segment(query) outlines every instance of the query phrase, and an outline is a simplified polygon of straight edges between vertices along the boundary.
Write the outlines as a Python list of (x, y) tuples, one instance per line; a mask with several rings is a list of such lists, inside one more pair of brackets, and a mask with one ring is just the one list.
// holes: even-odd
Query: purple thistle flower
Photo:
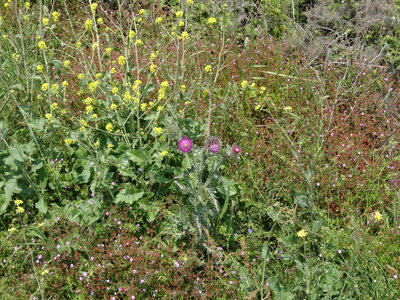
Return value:
[(191, 139), (186, 137), (185, 137), (181, 139), (180, 139), (178, 143), (178, 149), (182, 152), (186, 153), (191, 151), (193, 146), (193, 143)]
[(232, 152), (235, 154), (240, 154), (241, 150), (241, 148), (237, 145), (233, 145), (232, 148)]
[(206, 144), (208, 148), (211, 153), (217, 153), (219, 152), (221, 147), (221, 143), (219, 139), (215, 137), (211, 137), (207, 140)]

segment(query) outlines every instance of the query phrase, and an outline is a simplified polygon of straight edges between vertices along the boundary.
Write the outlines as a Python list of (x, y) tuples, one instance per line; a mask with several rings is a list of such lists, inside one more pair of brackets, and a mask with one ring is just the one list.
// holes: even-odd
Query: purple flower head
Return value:
[(217, 153), (219, 152), (221, 147), (221, 143), (219, 139), (216, 137), (211, 137), (207, 140), (206, 144), (208, 148), (211, 153)]
[(185, 137), (181, 139), (180, 139), (178, 143), (178, 149), (184, 153), (189, 152), (192, 150), (193, 144), (192, 140), (189, 138)]
[(241, 148), (237, 145), (233, 145), (232, 148), (232, 152), (235, 154), (240, 154), (241, 150)]

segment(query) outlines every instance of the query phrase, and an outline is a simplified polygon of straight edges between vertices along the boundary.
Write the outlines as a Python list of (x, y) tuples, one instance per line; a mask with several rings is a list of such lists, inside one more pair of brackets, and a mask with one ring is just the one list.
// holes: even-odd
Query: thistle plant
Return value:
[(223, 176), (222, 170), (227, 160), (231, 157), (237, 157), (240, 153), (241, 149), (236, 145), (230, 147), (229, 144), (223, 152), (221, 148), (222, 143), (220, 139), (215, 137), (206, 138), (204, 145), (196, 147), (190, 138), (184, 137), (178, 141), (178, 149), (183, 155), (181, 174), (175, 177), (175, 182), (182, 192), (184, 196), (184, 204), (181, 210), (181, 221), (189, 221), (187, 228), (189, 232), (196, 235), (199, 241), (203, 241), (206, 236), (206, 232), (212, 233), (216, 227), (218, 219), (222, 219), (230, 203), (230, 197), (237, 193), (235, 182)]

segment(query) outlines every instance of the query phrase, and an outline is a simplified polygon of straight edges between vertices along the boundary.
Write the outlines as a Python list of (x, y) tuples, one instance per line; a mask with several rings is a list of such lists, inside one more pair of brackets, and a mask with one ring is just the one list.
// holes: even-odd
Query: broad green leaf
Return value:
[(305, 192), (295, 191), (294, 194), (294, 203), (302, 207), (311, 207), (312, 205), (312, 201)]
[(120, 191), (116, 197), (115, 202), (116, 204), (121, 203), (131, 204), (136, 201), (137, 201), (143, 197), (144, 193), (144, 192), (131, 186), (132, 187), (126, 187), (122, 190)]
[(147, 155), (143, 150), (130, 150), (126, 152), (126, 153), (129, 159), (132, 161), (140, 164), (141, 163), (149, 161), (150, 159)]
[(38, 209), (40, 213), (45, 214), (47, 212), (48, 208), (45, 202), (44, 203), (44, 199), (42, 196), (39, 201), (35, 204), (35, 207)]
[(2, 195), (0, 195), (0, 214), (4, 213), (12, 199), (13, 194), (21, 192), (21, 189), (18, 187), (17, 180), (13, 178), (13, 179), (8, 180), (5, 184), (4, 190), (4, 194)]

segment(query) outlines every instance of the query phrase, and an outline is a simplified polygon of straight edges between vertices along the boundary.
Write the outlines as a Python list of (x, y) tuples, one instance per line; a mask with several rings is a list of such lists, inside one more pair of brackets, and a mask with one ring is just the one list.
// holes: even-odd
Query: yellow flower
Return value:
[(43, 222), (42, 222), (38, 224), (38, 227), (42, 227), (46, 224)]
[(144, 44), (142, 40), (141, 39), (137, 39), (135, 43), (137, 46), (140, 46)]
[(79, 41), (78, 40), (75, 44), (75, 45), (78, 49), (82, 47), (82, 43)]
[(205, 89), (203, 89), (202, 92), (203, 96), (208, 96), (209, 94), (209, 90)]
[(167, 155), (168, 155), (169, 152), (167, 151), (162, 151), (160, 154), (161, 157), (163, 157)]
[(213, 17), (211, 17), (207, 20), (207, 24), (212, 25), (216, 23), (217, 21), (217, 19)]
[(94, 119), (98, 118), (98, 114), (94, 113), (94, 115), (93, 113), (91, 117)]
[(130, 93), (129, 92), (125, 92), (124, 95), (124, 99), (125, 101), (129, 101), (132, 100), (132, 97)]
[(111, 149), (112, 147), (113, 149), (114, 145), (110, 143), (108, 145), (107, 143), (107, 148)]
[(112, 52), (112, 48), (108, 47), (105, 49), (107, 55), (108, 55)]
[(107, 132), (112, 132), (114, 127), (113, 128), (113, 124), (109, 123), (107, 124), (106, 124), (105, 128)]
[(140, 8), (139, 15), (143, 15), (146, 11), (145, 9), (141, 9)]
[(43, 18), (42, 21), (43, 25), (48, 26), (49, 24), (49, 19), (47, 18)]
[(285, 108), (284, 106), (284, 111), (291, 112), (293, 110), (291, 106), (286, 106)]
[(114, 95), (118, 93), (118, 87), (113, 87), (113, 89), (111, 91)]
[(182, 85), (181, 84), (180, 89), (182, 92), (186, 91), (187, 87), (186, 85)]
[(183, 11), (177, 11), (175, 14), (177, 18), (181, 18), (183, 15), (184, 14)]
[(3, 34), (2, 38), (5, 40), (9, 37), (8, 36), (7, 34)]
[(63, 62), (63, 65), (65, 68), (69, 68), (71, 64), (71, 61), (70, 60), (66, 60)]
[(49, 84), (47, 83), (43, 83), (41, 87), (41, 90), (44, 91), (48, 91), (49, 87)]
[(165, 89), (163, 89), (161, 88), (158, 92), (158, 99), (157, 97), (158, 101), (159, 101), (163, 100), (165, 97)]
[(64, 141), (66, 145), (70, 145), (76, 143), (76, 140), (69, 138), (65, 139)]
[(17, 230), (15, 227), (11, 227), (13, 228), (9, 228), (8, 231), (9, 232), (13, 232)]
[(56, 103), (52, 103), (51, 107), (54, 111), (55, 110), (58, 108), (58, 104)]
[(43, 276), (49, 273), (49, 270), (45, 269), (45, 270), (41, 272), (42, 277)]
[(185, 30), (184, 32), (182, 32), (181, 36), (183, 40), (184, 40), (188, 39), (189, 35)]
[(81, 123), (82, 127), (88, 127), (89, 126), (87, 122), (86, 121), (82, 119), (81, 121), (80, 119), (80, 125)]
[(125, 57), (121, 55), (121, 56), (118, 57), (118, 62), (121, 66), (125, 65), (126, 61), (126, 58)]
[(31, 3), (29, 2), (25, 2), (25, 4), (24, 5), (26, 9), (30, 9), (31, 5)]
[(103, 76), (102, 73), (96, 73), (96, 75), (95, 75), (97, 79), (99, 79)]
[(43, 41), (39, 41), (38, 44), (39, 49), (44, 50), (47, 48), (46, 43)]
[(9, 3), (4, 3), (4, 7), (7, 8), (9, 7)]
[(245, 87), (249, 86), (249, 82), (247, 80), (243, 80), (241, 83), (241, 87), (243, 88), (247, 88)]
[(88, 105), (85, 107), (86, 113), (91, 113), (93, 111), (94, 107), (92, 105)]
[(96, 42), (92, 44), (92, 48), (94, 49), (97, 49), (99, 46), (100, 45)]
[(303, 229), (297, 232), (297, 236), (302, 238), (305, 237), (306, 237), (307, 233), (307, 232)]
[(158, 24), (162, 23), (163, 19), (162, 17), (158, 17), (157, 19), (156, 17), (155, 23)]
[(161, 105), (157, 107), (157, 111), (163, 111), (164, 110), (164, 106), (161, 106)]
[(260, 110), (261, 106), (261, 104), (260, 106), (259, 104), (255, 106), (255, 110), (257, 111)]
[(154, 52), (151, 52), (150, 56), (150, 60), (152, 61), (157, 57), (158, 53), (158, 51)]
[(92, 91), (92, 93), (95, 92), (98, 87), (100, 83), (99, 81), (95, 81), (90, 83), (89, 83), (88, 87), (91, 93)]
[(138, 18), (137, 21), (137, 23), (140, 23), (144, 20), (142, 18)]
[(212, 70), (212, 66), (210, 65), (208, 65), (204, 68), (205, 72), (210, 73)]
[(157, 69), (157, 66), (155, 64), (151, 64), (149, 68), (151, 73), (155, 73)]
[(19, 206), (23, 204), (24, 202), (22, 200), (18, 199), (16, 200), (14, 200), (15, 205)]
[(45, 113), (45, 118), (49, 120), (52, 118), (52, 114), (48, 113), (46, 115)]
[(53, 13), (52, 11), (52, 19), (55, 21), (53, 22), (57, 22), (59, 18), (60, 14), (58, 12), (54, 11)]
[(192, 0), (187, 0), (187, 4), (189, 5), (193, 5), (194, 1)]
[(69, 84), (67, 81), (63, 81), (62, 83), (62, 87), (65, 89)]
[(57, 93), (59, 89), (59, 85), (57, 84), (52, 84), (52, 86), (51, 86), (53, 91), (56, 93)]
[(81, 80), (84, 78), (84, 74), (81, 73), (77, 75), (77, 78)]
[(102, 18), (101, 17), (97, 19), (97, 23), (101, 25), (104, 23)]
[(184, 21), (179, 21), (178, 25), (179, 27), (183, 27), (185, 25)]
[(146, 103), (142, 103), (140, 106), (141, 110), (144, 111), (147, 109), (148, 104)]
[(377, 210), (374, 214), (374, 218), (377, 222), (378, 221), (382, 220), (382, 214), (378, 211)]
[(163, 81), (161, 84), (161, 88), (165, 89), (169, 87), (169, 85), (168, 81)]
[(138, 86), (142, 84), (142, 81), (140, 80), (136, 80), (133, 82), (135, 83), (133, 84)]
[(118, 105), (113, 103), (110, 105), (110, 109), (113, 110), (117, 109)]
[(163, 130), (163, 128), (159, 127), (155, 127), (154, 126), (153, 131), (156, 135), (158, 135), (162, 134)]
[(89, 20), (89, 19), (85, 21), (85, 26), (86, 30), (90, 30), (91, 29), (93, 24), (91, 20)]
[(98, 6), (98, 4), (97, 3), (93, 3), (92, 5), (91, 3), (91, 10), (93, 14), (95, 13)]
[(117, 69), (113, 67), (113, 68), (110, 69), (110, 73), (113, 74), (114, 74), (118, 71), (115, 70)]
[(136, 32), (132, 30), (130, 30), (128, 36), (131, 40), (132, 40), (136, 34)]
[(93, 102), (93, 98), (89, 97), (87, 97), (87, 98), (83, 100), (83, 103), (86, 105), (91, 105)]

